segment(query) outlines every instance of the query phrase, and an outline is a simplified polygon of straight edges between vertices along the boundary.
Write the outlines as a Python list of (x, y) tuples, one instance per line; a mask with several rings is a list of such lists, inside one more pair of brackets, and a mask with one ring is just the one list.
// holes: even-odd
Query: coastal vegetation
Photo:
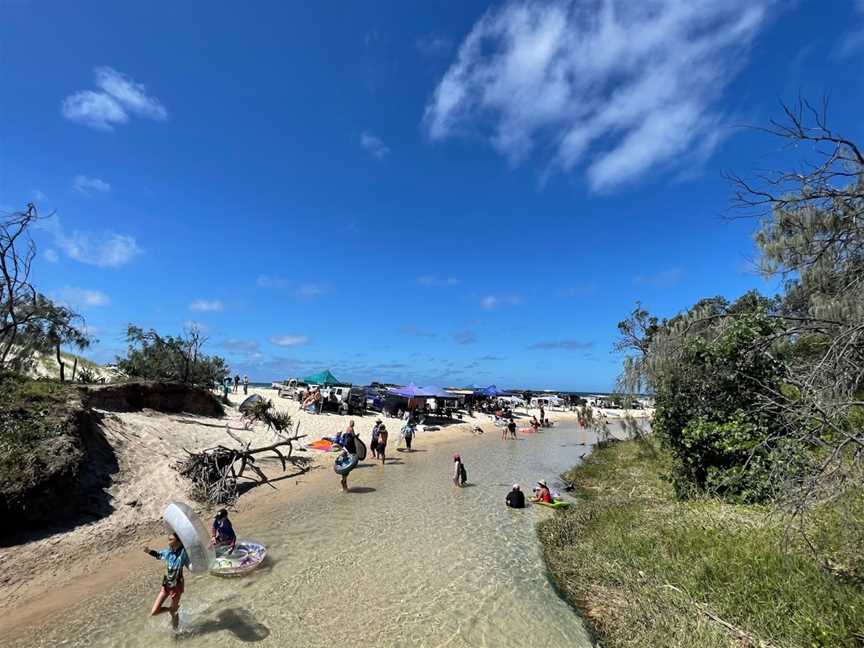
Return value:
[[(787, 533), (784, 518), (767, 504), (732, 504), (718, 497), (695, 497), (682, 500), (666, 477), (676, 462), (653, 441), (647, 444), (632, 440), (598, 447), (585, 462), (564, 476), (577, 487), (578, 505), (545, 520), (537, 527), (546, 562), (559, 589), (574, 603), (605, 648), (658, 646), (670, 648), (752, 646), (799, 647), (860, 646), (864, 638), (864, 597), (858, 580), (840, 577), (813, 560), (812, 549), (801, 535)], [(831, 505), (816, 508), (808, 518), (808, 536), (824, 550), (849, 545), (850, 533)], [(836, 566), (846, 557), (839, 551), (833, 554)], [(863, 501), (859, 498), (855, 504), (860, 512)]]
[(732, 301), (720, 296), (705, 298), (668, 320), (651, 314), (639, 304), (619, 326), (618, 350), (627, 353), (618, 389), (626, 401), (644, 390), (653, 393), (656, 405), (651, 437), (599, 450), (589, 463), (574, 470), (569, 478), (581, 485), (587, 504), (540, 527), (552, 575), (611, 645), (862, 645), (864, 621), (864, 378), (864, 157), (858, 145), (829, 129), (823, 113), (803, 101), (766, 130), (813, 153), (799, 169), (766, 174), (755, 184), (734, 175), (735, 207), (759, 221), (755, 237), (762, 273), (781, 279), (782, 292), (770, 298), (751, 291)]

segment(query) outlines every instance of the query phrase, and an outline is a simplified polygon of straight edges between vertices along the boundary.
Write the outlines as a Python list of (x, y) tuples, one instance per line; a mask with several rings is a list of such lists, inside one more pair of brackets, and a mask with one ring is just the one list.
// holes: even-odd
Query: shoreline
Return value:
[[(0, 549), (0, 566), (7, 564), (16, 565), (22, 554), (34, 569), (14, 581), (10, 593), (0, 603), (0, 633), (5, 637), (19, 637), (42, 620), (59, 613), (67, 613), (84, 604), (88, 592), (109, 590), (140, 576), (148, 570), (149, 561), (140, 549), (143, 544), (157, 545), (163, 538), (161, 514), (156, 518), (120, 527), (98, 546), (109, 548), (110, 556), (106, 559), (84, 541), (65, 543), (68, 537), (86, 535), (88, 524), (32, 542)], [(294, 499), (339, 489), (338, 479), (329, 471), (332, 458), (329, 454), (310, 451), (315, 463), (308, 472), (287, 478), (276, 461), (261, 464), (266, 474), (275, 481), (276, 491), (260, 486), (252, 489), (238, 500), (231, 517), (240, 527), (254, 528), (256, 522)], [(300, 433), (310, 435), (303, 441), (308, 442), (343, 429), (350, 419), (355, 420), (356, 430), (368, 445), (372, 425), (378, 416), (350, 417), (333, 414), (312, 415), (299, 413)], [(494, 423), (484, 414), (431, 431), (419, 431), (415, 443), (420, 446), (437, 445), (480, 436), (471, 432), (474, 426), (480, 426), (491, 439), (498, 440)], [(250, 394), (257, 393), (272, 399), (279, 409), (298, 417), (296, 402), (277, 398), (271, 389), (249, 389)], [(214, 419), (219, 425), (198, 419), (199, 426), (220, 427), (240, 420), (235, 408), (231, 408), (224, 419)], [(549, 412), (548, 417), (556, 423), (576, 420), (574, 412)], [(391, 439), (397, 439), (401, 421), (381, 417), (391, 430)], [(168, 416), (150, 414), (156, 429), (161, 430), (159, 423)], [(363, 482), (359, 473), (349, 485), (358, 487)], [(244, 396), (233, 395), (232, 406), (238, 404)], [(202, 437), (202, 447), (209, 447), (210, 437)], [(109, 518), (95, 522), (93, 526), (109, 524)], [(160, 511), (165, 501), (154, 503)], [(200, 512), (208, 508), (192, 504)]]

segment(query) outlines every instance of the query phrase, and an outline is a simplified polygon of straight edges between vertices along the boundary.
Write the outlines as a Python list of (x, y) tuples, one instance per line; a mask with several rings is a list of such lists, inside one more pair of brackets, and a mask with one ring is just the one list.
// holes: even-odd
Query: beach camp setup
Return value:
[(183, 544), (190, 561), (190, 570), (194, 573), (207, 572), (219, 576), (237, 576), (245, 574), (259, 567), (266, 556), (266, 546), (247, 540), (238, 540), (233, 551), (229, 553), (216, 552), (210, 542), (210, 535), (198, 515), (186, 504), (182, 502), (170, 501), (163, 514), (163, 519)]

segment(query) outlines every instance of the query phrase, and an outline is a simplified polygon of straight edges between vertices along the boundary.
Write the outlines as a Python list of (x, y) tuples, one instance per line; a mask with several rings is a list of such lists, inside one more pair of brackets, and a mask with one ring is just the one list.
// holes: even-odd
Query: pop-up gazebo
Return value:
[(304, 377), (302, 381), (308, 384), (329, 386), (336, 385), (343, 385), (347, 384), (340, 381), (331, 373), (329, 369), (319, 373)]

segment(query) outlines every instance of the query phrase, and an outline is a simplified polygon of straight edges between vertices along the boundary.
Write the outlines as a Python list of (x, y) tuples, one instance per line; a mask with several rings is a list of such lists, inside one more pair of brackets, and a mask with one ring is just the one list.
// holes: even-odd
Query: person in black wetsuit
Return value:
[(514, 508), (525, 508), (525, 500), (524, 493), (522, 492), (519, 484), (514, 484), (511, 490), (507, 495), (505, 501), (507, 507)]

